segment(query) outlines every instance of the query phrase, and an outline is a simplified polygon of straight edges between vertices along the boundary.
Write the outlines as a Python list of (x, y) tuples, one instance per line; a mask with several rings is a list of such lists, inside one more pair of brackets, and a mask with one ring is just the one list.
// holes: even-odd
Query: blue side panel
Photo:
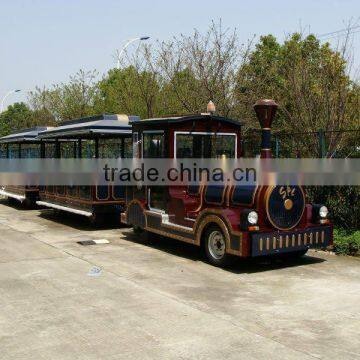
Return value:
[(125, 186), (121, 186), (117, 185), (119, 186), (114, 186), (114, 197), (117, 199), (125, 199), (126, 193), (126, 188)]
[(97, 199), (101, 200), (105, 200), (108, 199), (109, 195), (109, 187), (106, 185), (102, 186), (97, 186), (96, 190), (97, 194)]

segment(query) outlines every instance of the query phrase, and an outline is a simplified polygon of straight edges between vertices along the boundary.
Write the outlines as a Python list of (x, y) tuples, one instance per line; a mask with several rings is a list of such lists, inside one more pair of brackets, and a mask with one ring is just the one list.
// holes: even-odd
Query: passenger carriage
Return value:
[[(123, 115), (100, 115), (63, 122), (60, 126), (40, 133), (39, 140), (48, 142), (44, 152), (44, 157), (49, 158), (132, 158), (132, 139), (130, 121), (138, 117)], [(125, 186), (99, 185), (66, 186), (61, 185), (57, 186), (40, 186), (38, 205), (85, 216), (95, 222), (107, 215), (118, 214), (122, 211), (125, 204)]]
[[(1, 158), (13, 159), (18, 158), (26, 159), (33, 158), (40, 158), (41, 156), (44, 144), (37, 138), (39, 132), (48, 130), (50, 127), (35, 127), (21, 130), (0, 138), (0, 150)], [(0, 194), (9, 198), (17, 200), (30, 206), (34, 204), (38, 200), (39, 192), (39, 187), (35, 185), (29, 186), (11, 185), (1, 186)]]
[[(215, 265), (223, 266), (236, 256), (243, 257), (253, 257), (277, 254), (302, 255), (311, 247), (326, 247), (332, 243), (332, 226), (327, 218), (327, 210), (325, 206), (306, 204), (304, 190), (299, 186), (279, 186), (209, 185), (200, 185), (140, 186), (128, 188), (127, 195), (127, 210), (121, 214), (122, 222), (147, 231), (203, 247), (210, 262)], [(199, 115), (151, 119), (132, 122), (134, 155), (140, 158), (204, 158), (218, 157), (237, 158), (241, 157), (241, 124), (236, 121), (209, 113)], [(261, 125), (262, 131), (261, 158), (271, 157), (270, 144), (270, 130), (277, 106), (272, 100), (263, 100), (255, 104), (255, 110)]]

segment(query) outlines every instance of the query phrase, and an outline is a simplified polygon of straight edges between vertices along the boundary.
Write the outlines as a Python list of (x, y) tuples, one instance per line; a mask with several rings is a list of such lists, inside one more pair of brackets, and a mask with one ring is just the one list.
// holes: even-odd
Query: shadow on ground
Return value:
[[(195, 261), (202, 261), (207, 262), (201, 248), (196, 246), (173, 239), (153, 234), (142, 233), (140, 234), (135, 234), (132, 229), (128, 229), (122, 232), (124, 238), (122, 239), (146, 246), (180, 257)], [(323, 262), (327, 260), (308, 255), (298, 258), (266, 257), (251, 258), (247, 259), (236, 258), (234, 264), (223, 270), (235, 273), (255, 273), (279, 269), (283, 268), (304, 266)]]
[(27, 206), (24, 202), (17, 201), (16, 199), (10, 198), (3, 198), (1, 199), (0, 200), (0, 204), (3, 205), (8, 206), (14, 209), (21, 211), (27, 211), (36, 208), (36, 207)]
[(78, 230), (89, 231), (107, 230), (123, 228), (126, 227), (120, 223), (119, 216), (115, 216), (111, 215), (107, 216), (103, 221), (96, 223), (92, 223), (90, 219), (84, 216), (57, 210), (44, 208), (46, 209), (40, 209), (40, 213), (39, 216), (47, 220), (53, 221), (66, 226), (71, 227)]

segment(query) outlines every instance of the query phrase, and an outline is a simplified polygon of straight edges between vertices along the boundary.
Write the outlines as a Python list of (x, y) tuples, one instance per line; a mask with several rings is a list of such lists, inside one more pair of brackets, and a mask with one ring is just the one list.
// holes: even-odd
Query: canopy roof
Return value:
[(143, 125), (155, 125), (161, 124), (168, 125), (176, 123), (180, 123), (188, 121), (194, 121), (205, 122), (210, 120), (214, 120), (233, 125), (241, 127), (243, 124), (242, 122), (228, 118), (220, 116), (212, 115), (208, 113), (203, 114), (189, 115), (183, 116), (179, 116), (159, 118), (154, 118), (146, 119), (139, 121), (139, 119), (134, 121), (129, 121), (132, 125), (136, 124)]
[(38, 138), (40, 139), (63, 138), (72, 138), (77, 137), (90, 138), (96, 136), (94, 135), (105, 136), (131, 134), (131, 126), (128, 121), (139, 121), (138, 116), (132, 116), (111, 114), (111, 115), (105, 114), (107, 115), (100, 115), (66, 121), (59, 126), (45, 131), (40, 132)]
[(0, 138), (0, 143), (15, 143), (28, 142), (32, 142), (37, 141), (37, 137), (39, 133), (53, 128), (49, 127), (32, 127), (34, 128), (23, 129), (8, 135)]

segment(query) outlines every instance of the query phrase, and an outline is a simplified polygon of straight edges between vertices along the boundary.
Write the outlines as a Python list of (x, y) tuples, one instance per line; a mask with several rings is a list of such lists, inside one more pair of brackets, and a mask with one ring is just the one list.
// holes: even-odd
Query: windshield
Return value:
[(199, 133), (176, 133), (176, 158), (235, 158), (236, 150), (236, 135), (234, 134)]

